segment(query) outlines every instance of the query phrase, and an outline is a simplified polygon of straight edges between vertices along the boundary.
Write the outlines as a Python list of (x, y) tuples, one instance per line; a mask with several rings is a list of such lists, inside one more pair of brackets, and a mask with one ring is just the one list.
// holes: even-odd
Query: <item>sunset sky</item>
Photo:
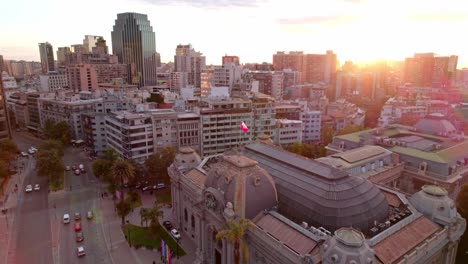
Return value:
[(205, 54), (208, 64), (220, 64), (223, 54), (240, 56), (241, 62), (272, 62), (272, 55), (278, 51), (302, 50), (307, 53), (323, 53), (327, 50), (333, 50), (342, 64), (345, 60), (364, 61), (379, 59), (403, 59), (410, 56), (415, 52), (434, 52), (440, 55), (459, 55), (458, 68), (468, 67), (468, 44), (466, 40), (468, 25), (468, 2), (463, 0), (425, 1), (394, 0), (390, 1), (328, 0), (239, 0), (235, 1), (217, 0), (115, 0), (111, 1), (91, 0), (74, 1), (52, 0), (33, 1), (29, 0), (15, 0), (2, 3), (0, 21), (0, 53), (6, 59), (39, 60), (38, 43), (48, 41), (53, 45), (55, 51), (60, 47), (82, 43), (84, 35), (102, 35), (111, 47), (111, 31), (118, 13), (135, 12), (147, 14), (156, 34), (156, 45), (163, 62), (173, 61), (176, 45), (191, 43), (196, 50)]

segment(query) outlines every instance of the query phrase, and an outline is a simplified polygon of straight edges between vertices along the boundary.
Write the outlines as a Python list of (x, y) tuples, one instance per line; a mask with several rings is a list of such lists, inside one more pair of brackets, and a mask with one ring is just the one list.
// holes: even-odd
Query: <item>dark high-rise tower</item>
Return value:
[(39, 47), (41, 63), (42, 67), (42, 73), (46, 74), (47, 73), (53, 71), (55, 71), (54, 57), (53, 48), (51, 44), (47, 42), (45, 43), (39, 43)]
[(111, 33), (112, 37), (112, 44), (113, 54), (117, 56), (120, 63), (129, 64), (131, 69), (132, 83), (142, 86), (156, 84), (156, 60), (157, 56), (156, 51), (155, 34), (146, 15), (135, 13), (122, 13), (117, 15), (113, 29)]
[(0, 141), (6, 140), (11, 138), (11, 133), (9, 123), (8, 112), (6, 103), (6, 99), (3, 87), (3, 84), (0, 80)]

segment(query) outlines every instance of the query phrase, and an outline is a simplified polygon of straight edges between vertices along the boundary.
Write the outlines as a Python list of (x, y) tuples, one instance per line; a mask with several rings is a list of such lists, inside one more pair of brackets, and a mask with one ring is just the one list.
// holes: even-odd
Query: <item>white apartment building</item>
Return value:
[(42, 92), (54, 92), (59, 89), (66, 88), (68, 87), (68, 82), (67, 75), (56, 72), (49, 72), (48, 74), (40, 75), (40, 79), (41, 89)]
[(274, 142), (282, 146), (289, 145), (297, 142), (300, 143), (302, 142), (302, 130), (303, 122), (298, 120), (276, 119), (276, 139)]
[(252, 102), (253, 116), (254, 114), (253, 121), (254, 121), (252, 129), (253, 129), (253, 136), (255, 140), (259, 135), (264, 134), (269, 136), (273, 141), (276, 137), (276, 115), (275, 100), (270, 96), (263, 94), (259, 93), (255, 93), (249, 98)]
[[(253, 117), (252, 104), (250, 100), (235, 98), (226, 98), (222, 99), (216, 98), (207, 98), (203, 100), (202, 105), (194, 108), (195, 113), (199, 115), (201, 120), (201, 156), (205, 156), (222, 153), (228, 150), (251, 142), (252, 138)], [(239, 127), (243, 121), (250, 129), (247, 133), (243, 132)]]
[(174, 93), (180, 94), (182, 88), (184, 88), (188, 86), (188, 73), (186, 72), (171, 72), (170, 75), (170, 91)]
[(427, 114), (427, 107), (424, 105), (409, 105), (405, 102), (394, 98), (389, 98), (382, 108), (381, 114), (378, 121), (378, 126), (381, 127), (387, 126), (393, 123), (401, 118), (405, 114), (413, 114), (418, 116), (423, 117)]
[(321, 112), (319, 111), (306, 111), (301, 113), (301, 119), (303, 123), (303, 130), (302, 139), (304, 143), (307, 143), (319, 141), (321, 136)]
[(154, 153), (153, 127), (150, 114), (142, 112), (141, 113), (126, 111), (121, 111), (119, 112), (113, 112), (105, 117), (107, 141), (108, 146), (116, 151), (123, 159), (132, 159), (139, 163), (143, 163), (147, 157)]
[(83, 134), (83, 139), (86, 145), (90, 150), (90, 152), (97, 156), (103, 154), (108, 148), (107, 142), (105, 121), (106, 113), (88, 113), (82, 114)]
[(7, 72), (3, 71), (1, 76), (1, 80), (3, 84), (3, 88), (5, 95), (6, 99), (8, 100), (13, 93), (21, 91), (14, 77), (11, 77)]
[(152, 109), (147, 111), (151, 115), (151, 119), (153, 126), (154, 152), (159, 152), (164, 148), (168, 146), (177, 146), (177, 127), (176, 123), (177, 119), (177, 113), (172, 109)]

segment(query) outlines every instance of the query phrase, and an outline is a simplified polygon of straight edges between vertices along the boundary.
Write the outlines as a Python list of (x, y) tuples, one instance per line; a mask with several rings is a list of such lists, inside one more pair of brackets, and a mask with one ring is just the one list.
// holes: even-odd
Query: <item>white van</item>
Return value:
[(79, 167), (80, 170), (83, 170), (84, 169), (84, 165), (82, 164), (80, 164)]
[(70, 218), (69, 214), (64, 214), (63, 219), (63, 223), (66, 224), (70, 223)]

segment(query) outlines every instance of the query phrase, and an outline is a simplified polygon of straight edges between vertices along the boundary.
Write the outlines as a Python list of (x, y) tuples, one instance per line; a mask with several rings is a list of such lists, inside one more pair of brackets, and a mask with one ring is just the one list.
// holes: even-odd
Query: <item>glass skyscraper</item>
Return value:
[(111, 33), (112, 37), (112, 44), (113, 54), (117, 56), (120, 63), (130, 64), (132, 83), (140, 86), (152, 85), (156, 85), (156, 60), (157, 56), (156, 51), (155, 34), (146, 15), (135, 13), (122, 13), (117, 15), (113, 29)]
[(45, 43), (39, 43), (40, 59), (41, 59), (42, 73), (46, 74), (46, 73), (55, 71), (54, 57), (53, 48), (51, 44), (47, 42)]

